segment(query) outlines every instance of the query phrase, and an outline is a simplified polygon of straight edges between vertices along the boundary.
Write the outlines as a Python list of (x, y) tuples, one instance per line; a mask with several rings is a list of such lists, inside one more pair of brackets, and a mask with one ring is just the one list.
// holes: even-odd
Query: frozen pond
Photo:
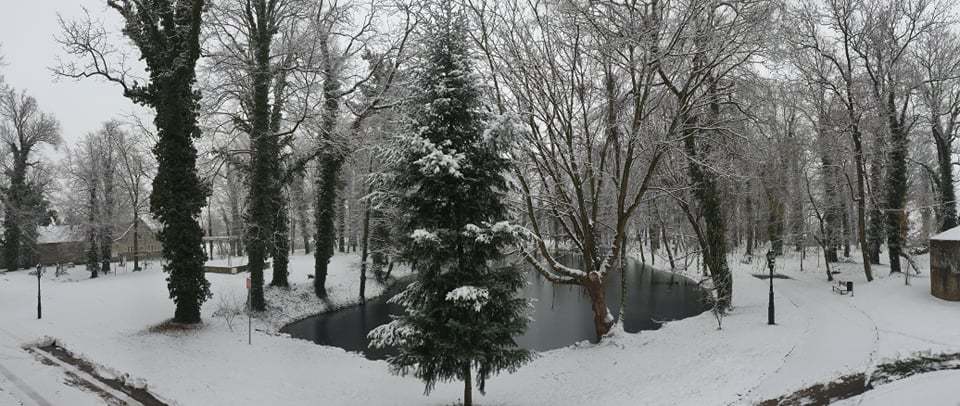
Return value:
[[(526, 270), (528, 283), (523, 292), (525, 297), (534, 299), (533, 319), (524, 335), (517, 338), (518, 344), (529, 349), (541, 351), (563, 347), (584, 340), (594, 340), (594, 331), (589, 298), (581, 287), (554, 285), (532, 270)], [(626, 271), (628, 291), (624, 328), (629, 332), (658, 329), (663, 321), (676, 320), (700, 314), (709, 307), (704, 301), (704, 292), (693, 280), (668, 272), (658, 271), (631, 260)], [(388, 353), (367, 348), (367, 332), (380, 325), (389, 322), (391, 314), (400, 314), (400, 306), (386, 303), (386, 295), (369, 301), (365, 305), (355, 306), (310, 317), (287, 325), (281, 331), (295, 337), (311, 340), (319, 344), (339, 347), (351, 351), (361, 351), (369, 359), (383, 359)], [(616, 318), (620, 300), (620, 273), (612, 273), (607, 276), (606, 287), (607, 304)]]

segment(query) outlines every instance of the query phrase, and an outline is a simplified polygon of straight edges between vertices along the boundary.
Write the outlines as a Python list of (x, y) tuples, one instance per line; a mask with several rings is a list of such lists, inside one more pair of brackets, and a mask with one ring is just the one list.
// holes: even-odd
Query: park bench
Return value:
[(836, 285), (832, 287), (833, 291), (842, 295), (849, 293), (853, 295), (854, 288), (854, 284), (852, 281), (848, 281), (838, 280)]

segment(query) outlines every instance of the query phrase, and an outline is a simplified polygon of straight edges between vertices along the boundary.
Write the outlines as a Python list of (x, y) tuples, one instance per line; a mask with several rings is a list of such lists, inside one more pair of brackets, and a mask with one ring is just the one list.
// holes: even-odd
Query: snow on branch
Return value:
[(474, 311), (479, 312), (482, 308), (489, 300), (489, 291), (486, 289), (467, 285), (455, 289), (447, 293), (445, 299), (448, 301), (463, 305), (469, 305), (473, 307)]
[(412, 232), (410, 236), (413, 240), (415, 244), (419, 245), (432, 244), (436, 244), (440, 243), (440, 239), (436, 233), (430, 232), (424, 229), (417, 229)]
[(382, 349), (382, 348), (403, 346), (415, 339), (419, 335), (414, 327), (399, 320), (394, 320), (389, 323), (376, 327), (367, 334), (372, 348)]
[(428, 176), (446, 173), (458, 178), (462, 178), (461, 167), (461, 163), (465, 158), (466, 155), (451, 148), (442, 148), (449, 145), (449, 139), (444, 145), (438, 146), (428, 139), (418, 136), (405, 137), (409, 148), (415, 154), (422, 154), (422, 157), (413, 163), (419, 166), (421, 173)]

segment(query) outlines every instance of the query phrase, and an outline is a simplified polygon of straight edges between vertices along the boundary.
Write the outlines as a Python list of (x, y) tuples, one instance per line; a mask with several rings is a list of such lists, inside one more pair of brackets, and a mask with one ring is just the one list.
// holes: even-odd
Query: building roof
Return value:
[(931, 240), (948, 241), (960, 241), (960, 226), (958, 226), (947, 230), (932, 237), (931, 236)]
[(47, 244), (84, 241), (86, 238), (84, 231), (85, 226), (79, 225), (50, 225), (39, 227), (38, 229), (37, 244)]
[[(87, 234), (87, 227), (84, 225), (52, 225), (38, 227), (37, 244), (51, 244), (86, 241), (89, 236)], [(114, 224), (114, 240), (118, 240), (124, 237), (132, 228), (132, 223)], [(140, 216), (140, 223), (152, 232), (156, 233), (159, 229), (159, 224), (153, 219), (148, 216)]]
[[(140, 233), (143, 233), (143, 231), (149, 231), (155, 233), (159, 232), (160, 228), (160, 224), (151, 217), (145, 215), (141, 215), (139, 223), (142, 225)], [(115, 236), (114, 240), (119, 240), (125, 237), (128, 233), (132, 232), (133, 227), (133, 223), (130, 223), (124, 228), (122, 232)], [(144, 226), (146, 230), (143, 229)]]

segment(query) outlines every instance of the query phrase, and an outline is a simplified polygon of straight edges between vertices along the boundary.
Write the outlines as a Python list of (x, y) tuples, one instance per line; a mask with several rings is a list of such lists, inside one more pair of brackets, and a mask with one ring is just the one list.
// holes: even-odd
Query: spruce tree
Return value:
[(464, 405), (472, 405), (472, 383), (474, 370), (482, 394), (486, 377), (503, 370), (513, 371), (529, 359), (529, 353), (517, 346), (514, 337), (526, 329), (526, 300), (516, 295), (525, 281), (519, 270), (495, 265), (504, 258), (500, 248), (515, 242), (518, 228), (505, 221), (509, 213), (505, 200), (508, 183), (504, 176), (511, 164), (502, 151), (503, 140), (495, 132), (485, 131), (486, 118), (482, 111), (481, 95), (472, 71), (465, 39), (465, 19), (454, 6), (445, 1), (432, 15), (423, 39), (425, 51), (420, 74), (418, 100), (411, 108), (409, 128), (397, 140), (399, 158), (393, 169), (395, 200), (398, 207), (400, 235), (396, 238), (401, 261), (415, 263), (416, 279), (404, 291), (391, 300), (404, 306), (405, 312), (390, 323), (371, 332), (372, 345), (397, 347), (398, 354), (388, 358), (394, 372), (414, 375), (425, 382), (427, 393), (440, 381), (464, 380)]

